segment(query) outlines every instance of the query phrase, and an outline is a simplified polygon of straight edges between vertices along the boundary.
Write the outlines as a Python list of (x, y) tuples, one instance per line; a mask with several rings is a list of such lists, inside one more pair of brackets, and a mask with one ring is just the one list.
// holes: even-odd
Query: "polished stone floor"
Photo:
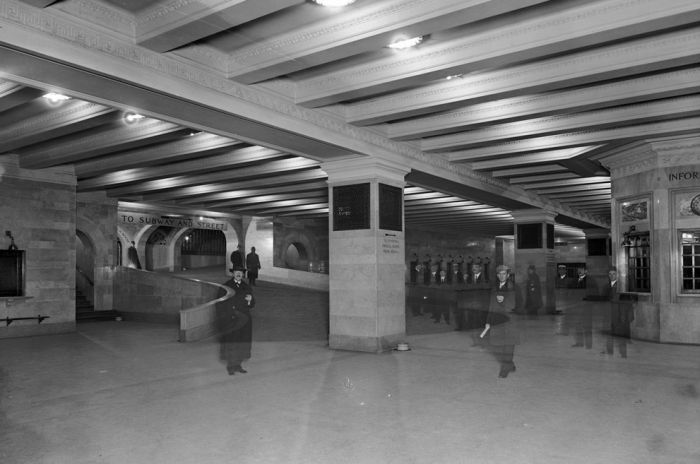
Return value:
[(575, 314), (584, 302), (571, 302), (563, 316), (516, 317), (525, 339), (516, 350), (517, 371), (506, 378), (498, 378), (498, 366), (488, 350), (472, 345), (472, 332), (457, 332), (450, 324), (434, 322), (428, 315), (407, 316), (407, 342), (412, 350), (370, 354), (327, 349), (328, 293), (259, 282), (254, 320), (253, 358), (245, 365), (249, 373), (229, 376), (218, 360), (216, 339), (184, 344), (177, 342), (177, 327), (126, 321), (81, 322), (76, 333), (0, 340), (0, 464), (217, 464), (222, 463), (356, 464), (524, 463), (541, 464), (699, 464), (700, 456), (700, 347), (617, 340), (609, 346), (600, 307), (593, 307), (594, 329), (590, 347), (572, 347), (573, 335), (566, 335), (567, 314)]

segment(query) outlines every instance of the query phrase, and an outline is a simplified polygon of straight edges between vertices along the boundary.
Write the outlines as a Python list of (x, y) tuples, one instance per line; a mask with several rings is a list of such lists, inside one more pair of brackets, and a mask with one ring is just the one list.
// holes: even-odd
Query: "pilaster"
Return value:
[(325, 163), (322, 168), (328, 173), (329, 191), (329, 283), (330, 303), (329, 348), (371, 352), (386, 351), (405, 337), (405, 292), (404, 277), (405, 235), (403, 215), (403, 197), (404, 177), (409, 169), (381, 161), (368, 159)]

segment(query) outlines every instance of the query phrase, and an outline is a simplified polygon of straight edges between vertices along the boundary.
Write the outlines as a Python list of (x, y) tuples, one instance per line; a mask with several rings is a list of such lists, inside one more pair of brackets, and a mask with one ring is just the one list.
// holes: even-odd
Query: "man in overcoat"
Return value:
[(234, 297), (218, 305), (218, 318), (220, 326), (220, 358), (226, 365), (228, 375), (233, 375), (237, 372), (244, 373), (248, 372), (242, 366), (243, 362), (251, 357), (252, 335), (252, 321), (250, 312), (255, 306), (255, 300), (252, 289), (243, 279), (245, 268), (239, 266), (233, 269), (233, 278), (224, 284), (235, 292)]

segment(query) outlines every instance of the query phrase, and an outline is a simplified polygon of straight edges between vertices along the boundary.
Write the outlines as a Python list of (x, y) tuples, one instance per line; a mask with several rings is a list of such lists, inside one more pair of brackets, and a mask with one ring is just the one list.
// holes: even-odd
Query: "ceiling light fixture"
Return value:
[(51, 103), (54, 104), (64, 101), (71, 99), (70, 98), (70, 97), (65, 95), (53, 92), (50, 92), (45, 94), (41, 96)]
[(125, 114), (124, 119), (127, 123), (134, 123), (145, 118), (145, 116), (137, 113), (131, 113), (131, 112)]
[(419, 45), (423, 40), (423, 36), (418, 36), (420, 37), (415, 37), (407, 39), (401, 39), (393, 42), (388, 45), (388, 47), (397, 50), (401, 50), (413, 47)]
[(355, 2), (357, 0), (313, 0), (316, 4), (327, 7), (342, 7), (347, 6)]

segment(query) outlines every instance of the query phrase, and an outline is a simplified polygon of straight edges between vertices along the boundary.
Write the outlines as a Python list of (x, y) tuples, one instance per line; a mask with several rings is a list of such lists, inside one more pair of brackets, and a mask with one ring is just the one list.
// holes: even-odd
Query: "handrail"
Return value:
[(45, 316), (37, 315), (39, 316), (29, 317), (16, 317), (12, 318), (10, 317), (6, 317), (0, 320), (6, 323), (6, 326), (9, 326), (13, 321), (22, 320), (32, 320), (36, 319), (40, 324), (44, 319), (50, 318), (50, 316)]
[(82, 276), (86, 279), (90, 286), (94, 287), (94, 283), (93, 281), (81, 268), (76, 265), (76, 271)]

